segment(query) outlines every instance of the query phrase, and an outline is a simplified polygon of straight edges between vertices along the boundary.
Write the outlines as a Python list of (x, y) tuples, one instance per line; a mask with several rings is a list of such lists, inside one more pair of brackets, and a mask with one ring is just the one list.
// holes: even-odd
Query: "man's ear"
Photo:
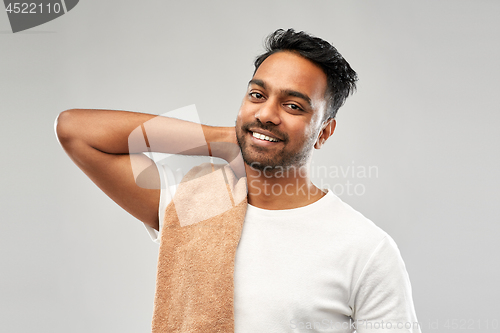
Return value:
[(322, 128), (320, 131), (318, 135), (318, 137), (314, 146), (316, 149), (320, 149), (321, 147), (326, 141), (333, 133), (335, 129), (336, 125), (336, 120), (333, 118), (331, 118), (327, 120), (322, 124)]

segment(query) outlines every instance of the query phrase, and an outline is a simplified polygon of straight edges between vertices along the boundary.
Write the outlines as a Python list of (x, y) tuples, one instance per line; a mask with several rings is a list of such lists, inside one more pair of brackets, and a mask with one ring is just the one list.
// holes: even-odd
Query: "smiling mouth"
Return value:
[(280, 140), (276, 138), (270, 137), (266, 135), (255, 132), (251, 132), (252, 136), (258, 139), (267, 141), (272, 142), (279, 142)]

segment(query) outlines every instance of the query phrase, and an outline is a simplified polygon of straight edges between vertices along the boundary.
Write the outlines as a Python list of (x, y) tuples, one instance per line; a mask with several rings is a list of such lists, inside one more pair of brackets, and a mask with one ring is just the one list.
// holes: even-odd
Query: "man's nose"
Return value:
[(255, 115), (256, 118), (262, 123), (271, 123), (275, 125), (279, 125), (281, 121), (280, 114), (280, 104), (271, 100), (269, 100), (264, 103), (262, 103), (260, 108), (256, 114)]

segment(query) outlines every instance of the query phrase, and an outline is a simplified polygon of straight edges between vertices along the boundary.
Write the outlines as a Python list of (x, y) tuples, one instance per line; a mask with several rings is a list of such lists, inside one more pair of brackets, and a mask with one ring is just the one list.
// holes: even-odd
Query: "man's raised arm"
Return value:
[(158, 230), (159, 226), (158, 215), (158, 208), (160, 193), (160, 178), (154, 162), (142, 153), (147, 151), (177, 154), (194, 155), (208, 155), (211, 147), (211, 155), (229, 160), (234, 159), (235, 149), (213, 149), (221, 146), (217, 143), (231, 143), (231, 147), (237, 147), (234, 127), (211, 127), (181, 120), (148, 114), (123, 111), (75, 109), (61, 112), (56, 122), (56, 133), (60, 143), (66, 152), (79, 168), (102, 190), (121, 207), (146, 224)]

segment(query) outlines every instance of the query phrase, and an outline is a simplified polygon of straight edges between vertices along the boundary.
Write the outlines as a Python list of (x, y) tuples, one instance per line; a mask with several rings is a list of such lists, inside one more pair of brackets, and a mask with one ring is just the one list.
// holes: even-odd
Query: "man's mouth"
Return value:
[(287, 144), (289, 138), (287, 134), (278, 130), (274, 126), (262, 124), (258, 121), (253, 122), (245, 124), (241, 126), (242, 134), (248, 135), (247, 140), (251, 140), (247, 143), (252, 143), (255, 147), (266, 148), (276, 147), (280, 145)]
[(252, 135), (254, 137), (258, 139), (267, 141), (272, 142), (276, 142), (281, 141), (278, 139), (261, 133), (255, 132), (250, 131), (250, 132)]

